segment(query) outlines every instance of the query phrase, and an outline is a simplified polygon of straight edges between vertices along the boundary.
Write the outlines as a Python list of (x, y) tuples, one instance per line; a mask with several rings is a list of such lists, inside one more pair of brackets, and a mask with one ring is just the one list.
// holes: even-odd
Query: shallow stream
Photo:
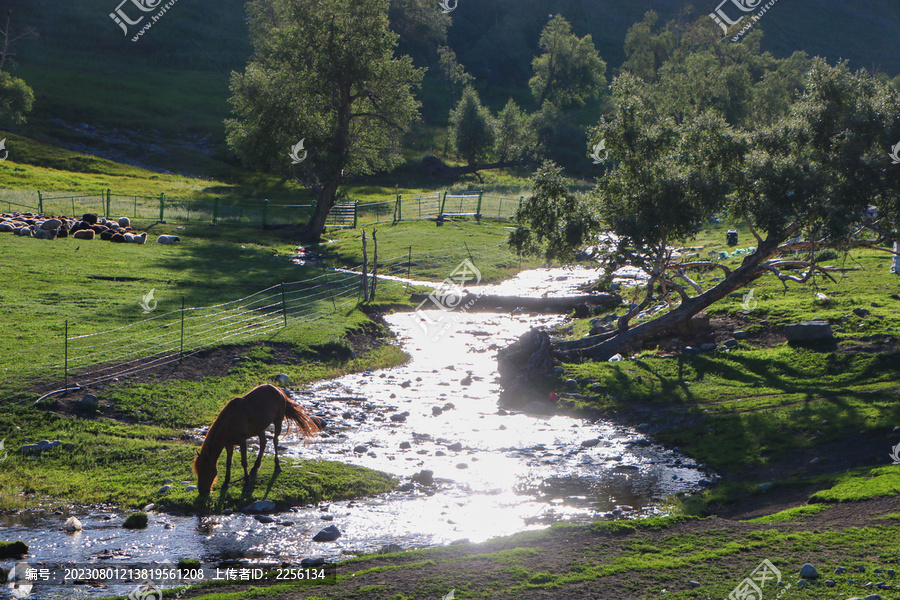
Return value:
[[(285, 456), (343, 461), (393, 473), (404, 482), (397, 491), (378, 497), (298, 509), (272, 516), (275, 522), (263, 523), (249, 515), (182, 517), (152, 513), (147, 530), (123, 530), (123, 511), (100, 511), (79, 515), (85, 530), (69, 535), (62, 530), (66, 515), (32, 512), (0, 518), (0, 540), (24, 540), (30, 548), (27, 562), (129, 564), (197, 557), (209, 568), (236, 557), (242, 562), (297, 563), (303, 557), (323, 557), (332, 562), (365, 552), (428, 547), (464, 540), (478, 542), (559, 522), (587, 522), (604, 518), (624, 518), (659, 513), (664, 496), (694, 489), (706, 473), (689, 458), (651, 443), (640, 432), (606, 421), (518, 411), (500, 406), (496, 351), (532, 327), (557, 325), (563, 317), (543, 314), (468, 314), (461, 312), (430, 311), (422, 317), (407, 313), (388, 316), (387, 321), (411, 360), (400, 367), (350, 375), (293, 391), (296, 398), (314, 413), (326, 419), (328, 434), (305, 446), (294, 438), (281, 439)], [(596, 276), (593, 271), (556, 269), (525, 272), (513, 281), (482, 289), (487, 293), (541, 296), (577, 294), (577, 286)], [(30, 598), (70, 598), (131, 593), (137, 582), (112, 585), (35, 586)], [(313, 535), (328, 525), (336, 525), (343, 535), (335, 542), (312, 542)], [(409, 477), (423, 470), (433, 471), (435, 485), (425, 487), (411, 483)], [(14, 562), (0, 561), (7, 570)]]

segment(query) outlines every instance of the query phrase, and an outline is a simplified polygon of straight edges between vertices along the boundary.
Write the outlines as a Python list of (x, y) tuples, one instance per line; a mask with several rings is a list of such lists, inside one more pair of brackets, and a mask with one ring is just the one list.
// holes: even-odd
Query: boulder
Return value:
[(807, 579), (815, 579), (819, 577), (818, 573), (816, 569), (812, 564), (806, 563), (801, 567), (800, 572), (800, 577)]
[(64, 530), (68, 533), (73, 533), (79, 531), (83, 529), (82, 523), (76, 517), (72, 516), (67, 519), (64, 525)]
[(331, 525), (319, 531), (313, 538), (313, 541), (320, 542), (331, 542), (336, 540), (341, 537), (341, 532), (335, 525)]
[(249, 513), (260, 513), (275, 511), (275, 503), (270, 500), (258, 500), (248, 505), (242, 509), (242, 512)]
[(804, 342), (827, 341), (833, 340), (833, 334), (830, 326), (828, 322), (823, 320), (815, 320), (800, 323), (785, 325), (784, 332), (789, 342)]
[(99, 400), (95, 395), (91, 394), (85, 394), (82, 398), (80, 402), (80, 407), (84, 410), (91, 411), (95, 411), (99, 409)]
[(414, 475), (413, 475), (411, 479), (424, 486), (429, 486), (433, 485), (434, 481), (433, 477), (434, 473), (432, 470), (425, 469)]

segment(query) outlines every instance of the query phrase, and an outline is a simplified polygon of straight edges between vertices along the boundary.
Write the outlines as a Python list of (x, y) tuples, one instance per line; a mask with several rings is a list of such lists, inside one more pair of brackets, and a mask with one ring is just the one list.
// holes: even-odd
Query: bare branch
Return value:
[(668, 266), (667, 269), (674, 270), (698, 267), (714, 267), (722, 269), (727, 277), (729, 275), (733, 272), (725, 265), (711, 261), (693, 261), (695, 262), (684, 263), (680, 263)]
[(744, 220), (748, 227), (752, 235), (754, 236), (758, 243), (762, 243), (764, 241), (761, 237), (757, 232), (749, 219), (745, 213), (743, 216)]
[(677, 273), (677, 277), (682, 279), (692, 286), (695, 291), (699, 294), (703, 293), (700, 285), (688, 277), (685, 272), (683, 268), (682, 269), (678, 269)]

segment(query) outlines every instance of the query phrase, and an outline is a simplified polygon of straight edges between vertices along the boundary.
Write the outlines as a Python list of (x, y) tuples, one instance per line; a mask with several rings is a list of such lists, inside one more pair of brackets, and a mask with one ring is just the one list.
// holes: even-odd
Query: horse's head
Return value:
[(210, 494), (212, 486), (215, 482), (217, 474), (217, 468), (216, 461), (212, 460), (210, 455), (200, 452), (195, 459), (194, 464), (194, 471), (198, 478), (198, 494), (206, 496)]

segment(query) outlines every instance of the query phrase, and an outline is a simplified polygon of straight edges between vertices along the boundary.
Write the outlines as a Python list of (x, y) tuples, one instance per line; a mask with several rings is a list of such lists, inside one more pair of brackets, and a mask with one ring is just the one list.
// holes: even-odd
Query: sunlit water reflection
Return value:
[[(72, 536), (61, 531), (65, 515), (30, 514), (0, 518), (0, 539), (25, 541), (30, 546), (29, 562), (137, 563), (195, 557), (211, 565), (236, 556), (246, 561), (297, 563), (302, 557), (321, 556), (333, 561), (393, 544), (405, 549), (439, 545), (462, 539), (477, 542), (558, 522), (587, 522), (602, 518), (656, 514), (665, 495), (694, 489), (704, 474), (690, 459), (655, 445), (635, 431), (607, 422), (560, 415), (542, 416), (500, 407), (495, 352), (532, 327), (556, 325), (562, 318), (554, 315), (448, 314), (433, 310), (426, 321), (407, 313), (391, 315), (386, 319), (411, 360), (401, 367), (340, 377), (294, 393), (301, 403), (328, 421), (327, 434), (306, 446), (292, 438), (281, 440), (286, 456), (340, 461), (387, 471), (407, 483), (400, 490), (375, 498), (302, 508), (275, 516), (275, 523), (264, 524), (247, 515), (188, 517), (152, 514), (146, 531), (122, 529), (123, 513), (114, 511), (80, 515), (85, 530)], [(519, 280), (484, 289), (487, 293), (572, 294), (597, 275), (590, 271), (542, 270), (523, 274)], [(128, 594), (135, 585), (81, 586), (79, 592), (91, 595)], [(343, 534), (336, 542), (320, 543), (310, 541), (317, 531), (334, 523)], [(434, 471), (434, 486), (409, 484), (409, 477), (425, 469)], [(73, 598), (72, 590), (43, 588), (40, 597)], [(446, 331), (428, 323), (452, 318), (456, 319)], [(404, 421), (390, 418), (408, 412)], [(581, 445), (588, 440), (600, 440), (594, 445)]]

